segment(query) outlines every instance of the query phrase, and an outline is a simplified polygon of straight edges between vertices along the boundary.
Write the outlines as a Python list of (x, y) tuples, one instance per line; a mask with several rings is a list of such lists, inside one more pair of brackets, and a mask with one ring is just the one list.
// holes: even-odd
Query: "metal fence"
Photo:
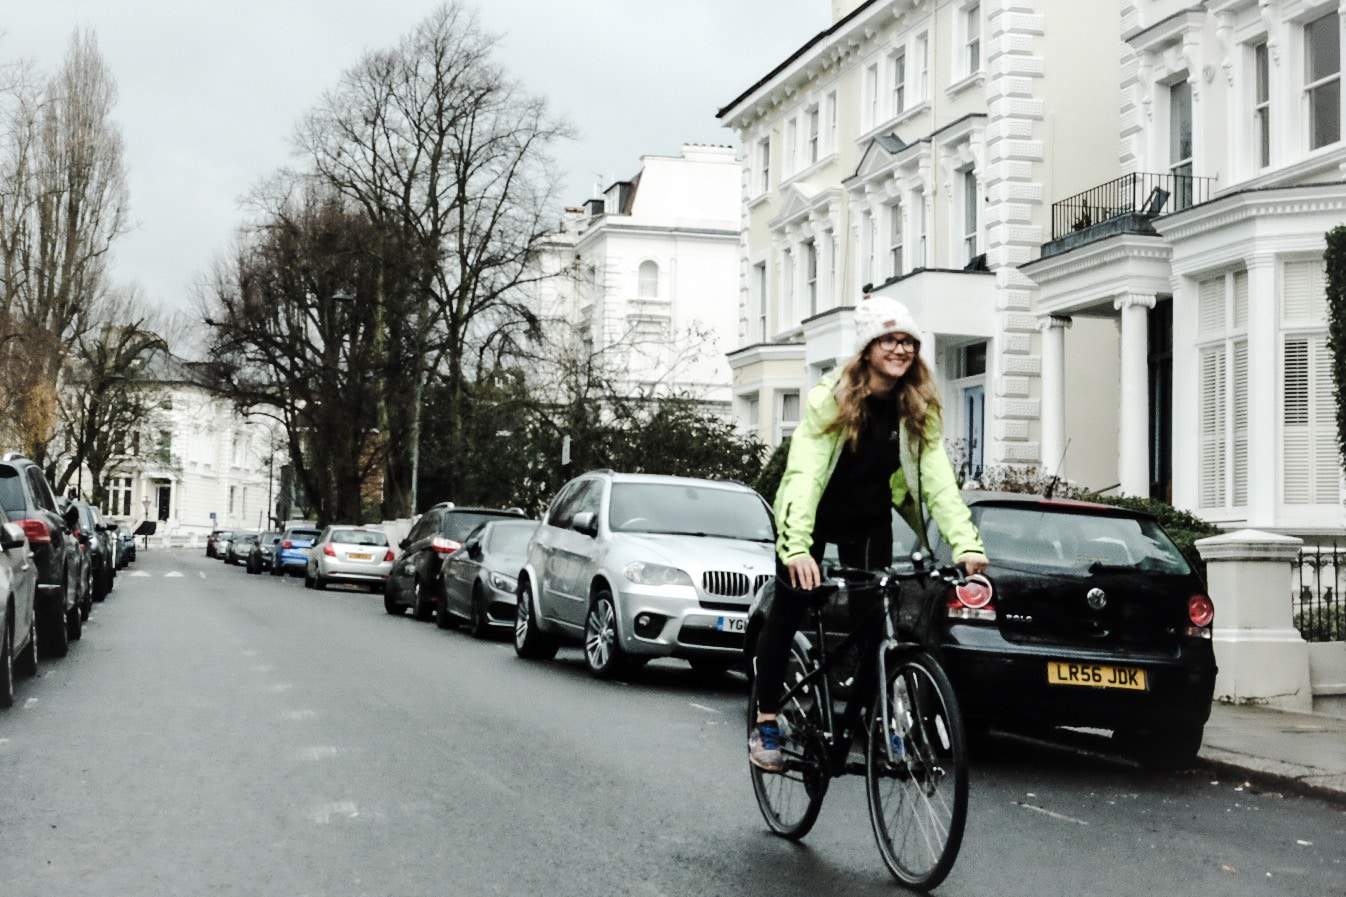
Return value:
[(1208, 200), (1213, 178), (1171, 173), (1131, 173), (1052, 204), (1052, 239), (1057, 240), (1068, 234), (1129, 215), (1139, 215), (1150, 218), (1181, 211)]
[(1341, 591), (1346, 552), (1334, 544), (1330, 546), (1305, 547), (1301, 549), (1297, 560), (1292, 562), (1292, 609), (1295, 625), (1305, 639), (1312, 642), (1346, 641), (1346, 602)]

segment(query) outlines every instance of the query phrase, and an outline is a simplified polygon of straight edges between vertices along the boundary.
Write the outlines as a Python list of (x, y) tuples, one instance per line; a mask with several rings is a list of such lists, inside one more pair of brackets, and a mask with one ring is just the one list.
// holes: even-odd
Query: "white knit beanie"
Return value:
[(860, 353), (874, 340), (887, 334), (900, 332), (908, 334), (919, 342), (923, 339), (919, 326), (906, 306), (891, 297), (883, 296), (867, 296), (857, 304), (854, 316), (856, 335), (855, 352)]

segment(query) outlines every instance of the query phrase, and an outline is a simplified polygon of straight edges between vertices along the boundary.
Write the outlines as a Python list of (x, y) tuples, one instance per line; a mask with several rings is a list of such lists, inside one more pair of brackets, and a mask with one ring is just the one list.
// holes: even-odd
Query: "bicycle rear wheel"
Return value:
[[(782, 703), (778, 716), (786, 767), (781, 773), (768, 772), (748, 763), (754, 791), (762, 816), (773, 833), (792, 840), (803, 838), (815, 823), (829, 784), (819, 690), (811, 684)], [(796, 644), (791, 650), (785, 678), (787, 685), (798, 682), (815, 667), (811, 661)], [(755, 676), (750, 699), (748, 718), (749, 732), (755, 722), (759, 681)]]
[[(906, 886), (926, 891), (939, 885), (951, 870), (960, 848), (967, 812), (968, 778), (965, 736), (961, 715), (951, 683), (941, 666), (925, 652), (904, 657), (888, 674), (888, 708), (891, 730), (885, 733), (880, 698), (876, 698), (870, 718), (866, 752), (866, 779), (871, 822), (879, 851), (890, 873)], [(895, 760), (890, 760), (884, 744), (891, 738)]]

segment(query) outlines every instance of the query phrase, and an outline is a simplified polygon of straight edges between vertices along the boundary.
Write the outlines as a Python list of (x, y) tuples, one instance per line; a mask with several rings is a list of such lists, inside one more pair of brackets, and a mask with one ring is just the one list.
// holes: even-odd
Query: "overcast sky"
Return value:
[[(125, 135), (134, 231), (118, 245), (113, 269), (118, 282), (137, 281), (149, 297), (170, 308), (188, 306), (191, 288), (214, 256), (226, 247), (241, 216), (238, 199), (263, 175), (290, 161), (292, 124), (362, 51), (391, 44), (433, 8), (433, 0), (249, 0), (48, 0), (37, 2), (10, 1), (1, 22), (0, 61), (26, 57), (48, 71), (58, 66), (74, 27), (92, 27), (120, 88), (118, 119)], [(494, 0), (479, 4), (486, 27), (504, 35), (500, 61), (576, 125), (580, 138), (558, 151), (567, 204), (584, 200), (600, 174), (608, 181), (636, 173), (641, 154), (675, 153), (682, 142), (729, 143), (732, 138), (713, 113), (829, 22), (829, 0), (682, 0), (678, 3), (610, 0), (559, 3), (540, 0)]]

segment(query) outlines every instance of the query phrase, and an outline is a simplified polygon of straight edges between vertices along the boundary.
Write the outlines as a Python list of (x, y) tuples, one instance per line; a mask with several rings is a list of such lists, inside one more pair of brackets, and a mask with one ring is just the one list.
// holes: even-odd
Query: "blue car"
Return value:
[(274, 561), (271, 567), (271, 575), (278, 576), (284, 573), (303, 574), (307, 568), (310, 548), (320, 536), (320, 529), (303, 527), (287, 529), (276, 548)]

